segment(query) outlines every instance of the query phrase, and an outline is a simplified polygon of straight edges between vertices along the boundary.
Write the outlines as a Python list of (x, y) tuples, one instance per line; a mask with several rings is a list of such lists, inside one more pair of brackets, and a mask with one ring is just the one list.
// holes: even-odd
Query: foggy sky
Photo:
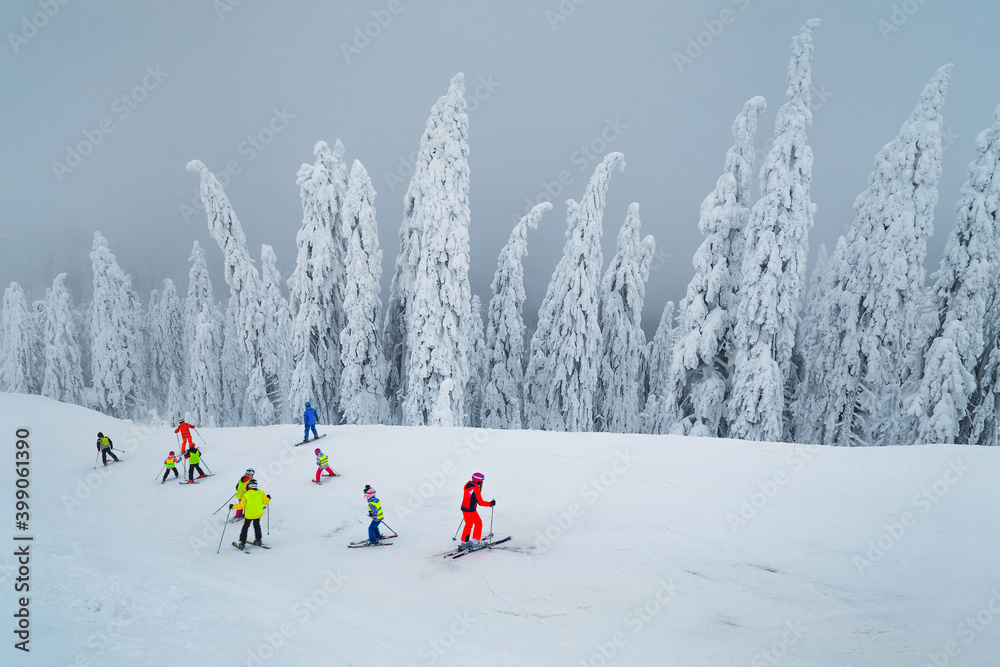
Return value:
[(612, 178), (605, 214), (604, 254), (608, 262), (629, 203), (639, 202), (643, 233), (653, 234), (658, 247), (647, 289), (644, 325), (651, 333), (667, 300), (680, 301), (692, 272), (700, 205), (721, 173), (734, 119), (746, 99), (761, 94), (769, 103), (757, 136), (762, 155), (784, 96), (790, 39), (808, 18), (823, 20), (814, 33), (813, 200), (817, 206), (809, 257), (825, 242), (830, 249), (852, 220), (852, 203), (865, 187), (876, 151), (895, 136), (933, 71), (948, 62), (955, 65), (944, 110), (946, 147), (935, 230), (925, 267), (936, 271), (977, 134), (990, 125), (1000, 97), (998, 26), (1000, 3), (862, 0), (796, 1), (462, 0), (376, 0), (364, 2), (229, 0), (88, 3), (69, 0), (18, 0), (0, 4), (0, 88), (3, 96), (0, 139), (0, 287), (16, 279), (34, 299), (64, 270), (75, 300), (89, 299), (92, 232), (102, 231), (143, 302), (170, 277), (184, 293), (193, 240), (205, 247), (218, 299), (227, 298), (218, 247), (208, 234), (204, 211), (193, 209), (198, 177), (183, 168), (190, 159), (201, 159), (214, 173), (233, 172), (226, 189), (256, 258), (263, 242), (274, 246), (284, 279), (295, 265), (295, 235), (303, 219), (295, 174), (319, 140), (343, 140), (348, 163), (360, 158), (372, 177), (383, 258), (383, 285), (391, 280), (410, 162), (431, 107), (456, 72), (465, 72), (470, 123), (472, 289), (486, 304), (499, 250), (530, 201), (549, 198), (556, 206), (528, 236), (526, 319), (533, 320), (563, 245), (567, 198), (579, 199), (597, 161), (609, 150), (625, 153), (626, 169)]

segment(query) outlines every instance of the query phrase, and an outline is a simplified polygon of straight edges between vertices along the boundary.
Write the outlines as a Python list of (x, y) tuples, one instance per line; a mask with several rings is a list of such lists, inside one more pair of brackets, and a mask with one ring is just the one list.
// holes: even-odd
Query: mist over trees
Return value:
[[(0, 315), (0, 391), (41, 394), (124, 418), (155, 422), (183, 419), (208, 426), (261, 425), (297, 422), (307, 400), (328, 424), (393, 424), (689, 435), (858, 446), (935, 442), (995, 445), (1000, 404), (1000, 229), (1000, 106), (978, 139), (943, 259), (927, 285), (926, 246), (933, 227), (941, 173), (943, 110), (951, 66), (935, 71), (897, 134), (877, 152), (867, 188), (855, 199), (853, 223), (829, 253), (824, 249), (807, 277), (808, 236), (817, 213), (810, 197), (813, 157), (808, 141), (813, 33), (820, 23), (812, 19), (792, 39), (785, 101), (774, 116), (774, 140), (761, 164), (755, 164), (757, 130), (768, 106), (755, 96), (736, 112), (722, 173), (691, 220), (706, 237), (692, 259), (692, 276), (680, 304), (667, 303), (651, 341), (640, 326), (655, 240), (640, 234), (639, 204), (631, 204), (618, 231), (616, 253), (606, 264), (601, 250), (607, 191), (625, 163), (622, 153), (610, 153), (598, 163), (579, 199), (565, 202), (566, 240), (529, 339), (522, 310), (526, 300), (523, 265), (530, 231), (554, 205), (539, 203), (519, 221), (499, 255), (489, 297), (473, 294), (469, 281), (469, 237), (476, 212), (470, 208), (469, 126), (462, 73), (431, 108), (401, 212), (381, 202), (361, 161), (350, 160), (341, 141), (319, 141), (295, 176), (302, 202), (295, 269), (283, 278), (269, 244), (255, 261), (225, 187), (203, 163), (193, 159), (186, 168), (198, 176), (209, 231), (223, 253), (222, 267), (210, 267), (195, 241), (186, 287), (166, 277), (143, 305), (103, 235), (95, 231), (91, 255), (93, 297), (75, 302), (60, 273), (36, 304), (16, 282), (5, 288)], [(380, 292), (383, 258), (378, 239), (378, 219), (400, 221), (398, 251), (384, 308)], [(223, 299), (212, 292), (211, 273), (220, 269), (230, 291)]]

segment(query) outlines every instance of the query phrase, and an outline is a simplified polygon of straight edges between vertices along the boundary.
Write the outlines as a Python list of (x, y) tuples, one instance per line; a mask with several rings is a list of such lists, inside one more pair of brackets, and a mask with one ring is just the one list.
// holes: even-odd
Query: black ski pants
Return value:
[(253, 519), (244, 519), (240, 537), (240, 542), (244, 544), (247, 540), (249, 528), (251, 523), (253, 524), (255, 533), (255, 541), (261, 541), (262, 537), (262, 533), (260, 523), (260, 517)]

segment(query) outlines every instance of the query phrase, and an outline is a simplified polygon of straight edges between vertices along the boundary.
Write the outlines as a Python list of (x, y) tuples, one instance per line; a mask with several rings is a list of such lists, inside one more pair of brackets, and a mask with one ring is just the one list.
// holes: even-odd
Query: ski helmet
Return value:
[(250, 468), (249, 467), (246, 471), (246, 474), (253, 476), (255, 473), (254, 469)]
[(476, 483), (480, 484), (482, 483), (484, 479), (484, 475), (481, 473), (476, 472), (472, 476), (472, 481)]
[(182, 417), (179, 421), (180, 424), (181, 422), (181, 424), (185, 423), (185, 421)]
[(365, 488), (364, 493), (365, 497), (370, 499), (371, 498), (375, 496), (375, 490), (368, 485), (366, 485)]
[(257, 484), (256, 480), (250, 480), (247, 484), (247, 488), (250, 489), (255, 489), (257, 488)]
[(311, 405), (312, 404), (308, 401), (305, 402), (305, 407), (310, 407)]
[(104, 437), (102, 432), (98, 432), (97, 437)]
[(170, 457), (175, 456), (175, 452), (174, 451), (170, 451), (169, 454)]
[(317, 454), (321, 453), (321, 449), (316, 447), (315, 452)]

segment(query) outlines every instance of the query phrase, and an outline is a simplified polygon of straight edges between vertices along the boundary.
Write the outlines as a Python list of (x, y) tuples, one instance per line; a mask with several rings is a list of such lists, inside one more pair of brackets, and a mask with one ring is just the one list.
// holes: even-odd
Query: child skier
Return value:
[[(254, 481), (255, 470), (249, 467), (236, 485), (236, 492), (235, 496), (238, 501), (242, 501), (245, 495), (247, 487), (249, 482)], [(237, 509), (234, 519), (234, 521), (240, 519), (243, 515), (243, 509)]]
[(462, 541), (460, 548), (464, 548), (481, 545), (482, 521), (477, 509), (479, 505), (488, 505), (492, 507), (496, 504), (495, 498), (488, 503), (481, 497), (481, 488), (485, 477), (477, 471), (472, 477), (470, 481), (465, 484), (463, 502), (461, 507), (465, 522)]
[(180, 419), (179, 426), (175, 430), (175, 434), (180, 432), (182, 437), (181, 450), (183, 456), (186, 447), (194, 448), (193, 438), (191, 434), (191, 429), (196, 427), (185, 422), (184, 419)]
[(318, 435), (316, 430), (317, 414), (314, 408), (312, 408), (310, 402), (306, 400), (303, 418), (305, 429), (303, 442), (308, 442), (310, 429), (313, 433), (314, 439), (318, 439)]
[(369, 535), (369, 543), (374, 544), (378, 542), (382, 537), (379, 531), (379, 526), (383, 518), (383, 511), (379, 500), (375, 495), (375, 490), (370, 487), (370, 485), (366, 485), (364, 489), (364, 495), (368, 503), (369, 510), (368, 515), (373, 519), (368, 529)]
[(230, 508), (244, 511), (245, 518), (238, 545), (241, 549), (245, 548), (249, 528), (251, 523), (254, 525), (255, 537), (254, 545), (262, 546), (262, 533), (259, 520), (263, 516), (264, 506), (268, 505), (271, 497), (258, 489), (256, 480), (250, 480), (246, 486), (246, 492), (238, 504), (229, 506)]
[(102, 432), (98, 432), (97, 437), (97, 448), (102, 458), (104, 467), (108, 465), (107, 456), (110, 455), (115, 462), (119, 462), (113, 451), (113, 444), (110, 438), (106, 437)]
[(192, 444), (188, 450), (182, 454), (188, 461), (188, 466), (189, 482), (193, 481), (195, 468), (199, 473), (198, 478), (207, 477), (200, 466), (200, 451)]
[(175, 479), (180, 478), (176, 468), (177, 459), (174, 451), (170, 451), (168, 456), (165, 460), (164, 463), (166, 467), (161, 483), (165, 483), (170, 472), (174, 472)]
[(321, 481), (320, 478), (322, 472), (327, 471), (328, 476), (335, 477), (336, 473), (328, 466), (328, 457), (322, 452), (320, 448), (315, 449), (316, 462), (318, 467), (317, 469), (315, 482), (320, 485)]

